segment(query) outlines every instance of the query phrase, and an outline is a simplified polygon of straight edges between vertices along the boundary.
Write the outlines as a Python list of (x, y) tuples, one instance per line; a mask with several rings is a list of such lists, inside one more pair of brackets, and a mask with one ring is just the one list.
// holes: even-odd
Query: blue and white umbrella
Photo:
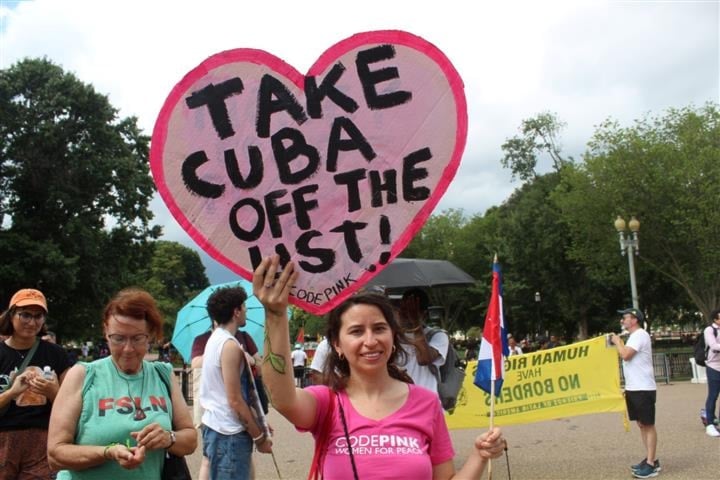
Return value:
[(259, 353), (263, 355), (264, 341), (264, 333), (265, 315), (264, 308), (258, 299), (254, 296), (251, 282), (241, 279), (241, 280), (209, 286), (189, 302), (178, 312), (171, 342), (181, 355), (186, 363), (191, 363), (191, 351), (193, 342), (196, 337), (212, 329), (212, 322), (207, 311), (206, 305), (209, 297), (216, 289), (227, 287), (241, 287), (247, 292), (248, 297), (245, 303), (247, 308), (247, 323), (241, 330), (248, 332), (256, 343)]

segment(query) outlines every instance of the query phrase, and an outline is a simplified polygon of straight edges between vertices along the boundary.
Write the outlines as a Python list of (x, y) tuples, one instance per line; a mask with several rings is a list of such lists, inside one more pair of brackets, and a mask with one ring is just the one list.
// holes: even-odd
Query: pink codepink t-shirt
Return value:
[[(442, 409), (435, 393), (409, 383), (409, 394), (405, 404), (392, 414), (380, 420), (374, 420), (364, 417), (355, 410), (344, 391), (338, 393), (337, 401), (343, 404), (351, 446), (359, 478), (386, 479), (408, 478), (417, 479), (431, 479), (433, 466), (453, 459), (454, 451)], [(322, 474), (325, 480), (353, 478), (352, 468), (339, 408), (336, 403)], [(316, 438), (329, 408), (328, 386), (312, 386), (305, 389), (316, 397), (318, 408), (318, 414), (315, 423), (310, 430)]]

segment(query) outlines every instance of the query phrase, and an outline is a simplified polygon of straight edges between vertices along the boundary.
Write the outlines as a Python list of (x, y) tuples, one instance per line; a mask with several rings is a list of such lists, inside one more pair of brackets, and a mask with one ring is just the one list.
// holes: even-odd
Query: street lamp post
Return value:
[(538, 330), (539, 335), (543, 336), (543, 330), (542, 317), (540, 313), (541, 295), (539, 291), (535, 291), (534, 299), (536, 304), (536, 311), (538, 326), (539, 332)]
[(638, 234), (640, 226), (640, 222), (633, 215), (628, 223), (629, 233), (626, 232), (626, 221), (619, 215), (614, 223), (615, 229), (618, 231), (621, 254), (628, 257), (629, 270), (631, 287), (632, 303), (633, 308), (639, 309), (638, 297), (634, 263), (634, 256), (639, 254), (639, 241)]

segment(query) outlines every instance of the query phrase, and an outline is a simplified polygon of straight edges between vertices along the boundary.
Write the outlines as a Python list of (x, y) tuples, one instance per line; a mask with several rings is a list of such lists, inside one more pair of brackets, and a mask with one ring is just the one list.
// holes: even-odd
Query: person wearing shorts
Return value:
[(295, 347), (291, 354), (293, 365), (294, 374), (295, 380), (295, 384), (298, 388), (303, 386), (302, 381), (304, 376), (304, 372), (305, 366), (307, 360), (307, 356), (303, 349), (302, 345), (298, 343)]
[(657, 476), (661, 469), (659, 461), (656, 457), (657, 435), (655, 424), (656, 387), (652, 357), (652, 348), (650, 335), (642, 327), (644, 316), (641, 310), (634, 308), (617, 311), (622, 315), (621, 324), (624, 330), (630, 333), (626, 344), (617, 334), (612, 334), (611, 341), (616, 346), (619, 355), (622, 359), (623, 371), (625, 382), (625, 397), (629, 417), (631, 421), (636, 421), (640, 429), (641, 437), (645, 450), (645, 458), (637, 464), (631, 466), (632, 473), (635, 478), (648, 478)]
[(655, 413), (656, 393), (655, 389), (650, 391), (625, 391), (625, 397), (628, 414), (630, 421), (636, 421), (644, 425), (654, 425), (655, 421)]
[(199, 399), (203, 409), (202, 422), (203, 456), (209, 459), (209, 479), (219, 479), (250, 480), (253, 445), (259, 453), (272, 453), (272, 441), (248, 401), (247, 396), (249, 376), (242, 374), (243, 370), (250, 367), (245, 353), (235, 335), (238, 329), (246, 325), (247, 295), (242, 287), (222, 287), (215, 290), (207, 300), (207, 310), (211, 320), (217, 324), (206, 343), (202, 363), (202, 381), (200, 386)]

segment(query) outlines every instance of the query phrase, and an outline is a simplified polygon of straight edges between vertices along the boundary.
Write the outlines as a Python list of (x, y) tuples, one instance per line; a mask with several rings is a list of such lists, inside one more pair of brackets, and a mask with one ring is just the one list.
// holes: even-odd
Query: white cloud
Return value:
[[(144, 1), (104, 2), (80, 0), (39, 0), (4, 4), (0, 11), (0, 67), (5, 68), (23, 57), (46, 56), (108, 96), (123, 116), (136, 115), (142, 128), (150, 135), (158, 112), (173, 85), (206, 57), (223, 50), (242, 47), (264, 49), (305, 72), (322, 52), (336, 42), (362, 30), (399, 29), (418, 34), (438, 46), (449, 57), (464, 79), (470, 120), (467, 148), (459, 172), (437, 209), (462, 208), (469, 213), (480, 213), (506, 199), (516, 186), (499, 162), (503, 140), (516, 134), (521, 121), (543, 110), (553, 111), (568, 124), (562, 139), (568, 153), (578, 159), (595, 125), (611, 116), (626, 124), (650, 111), (657, 114), (668, 108), (719, 100), (719, 11), (718, 2), (577, 2), (559, 1), (461, 2), (365, 0), (341, 6), (335, 1), (298, 2), (293, 0), (266, 2), (228, 1)], [(190, 242), (157, 199), (152, 204), (168, 238)]]

